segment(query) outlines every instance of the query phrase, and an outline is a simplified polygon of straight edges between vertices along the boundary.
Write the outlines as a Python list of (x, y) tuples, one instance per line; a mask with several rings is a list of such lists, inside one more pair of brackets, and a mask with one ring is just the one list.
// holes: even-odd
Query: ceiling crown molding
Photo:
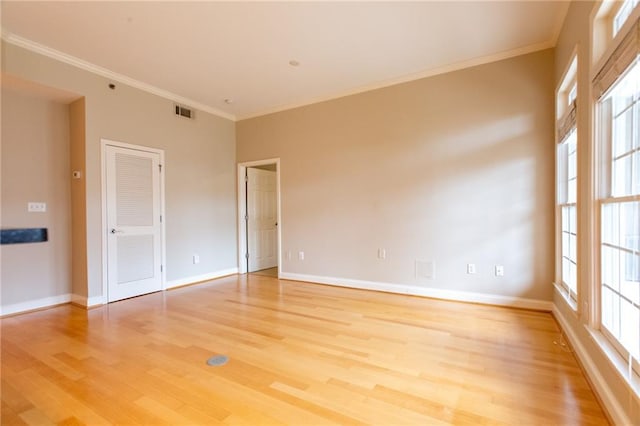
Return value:
[(172, 101), (230, 120), (236, 121), (236, 116), (212, 107), (176, 94), (107, 69), (33, 41), (9, 32), (2, 29), (2, 39), (8, 43), (73, 66), (106, 78), (138, 89)]

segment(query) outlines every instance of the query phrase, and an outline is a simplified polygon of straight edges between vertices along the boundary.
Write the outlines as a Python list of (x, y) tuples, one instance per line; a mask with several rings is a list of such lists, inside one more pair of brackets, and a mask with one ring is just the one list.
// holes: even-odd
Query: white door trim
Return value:
[(238, 214), (237, 218), (238, 236), (238, 271), (241, 275), (247, 273), (247, 263), (245, 257), (247, 252), (245, 219), (246, 213), (246, 187), (245, 182), (246, 168), (251, 167), (276, 164), (276, 187), (277, 225), (277, 238), (278, 276), (282, 271), (282, 261), (281, 232), (282, 228), (281, 211), (280, 172), (280, 158), (269, 159), (238, 163), (237, 188), (237, 200), (238, 206), (237, 210)]
[(102, 138), (101, 141), (101, 180), (102, 226), (101, 231), (102, 253), (102, 295), (104, 303), (108, 303), (108, 272), (107, 268), (108, 262), (107, 231), (107, 191), (106, 168), (106, 147), (111, 146), (147, 152), (159, 154), (162, 171), (160, 175), (160, 213), (162, 217), (161, 227), (161, 262), (162, 266), (161, 277), (161, 289), (166, 290), (166, 249), (165, 226), (166, 221), (165, 208), (165, 165), (164, 150), (110, 140)]

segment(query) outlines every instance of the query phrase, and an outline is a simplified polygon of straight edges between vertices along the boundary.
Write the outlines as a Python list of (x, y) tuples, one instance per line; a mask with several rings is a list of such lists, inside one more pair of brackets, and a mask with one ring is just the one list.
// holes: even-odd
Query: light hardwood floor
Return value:
[(251, 274), (256, 275), (266, 276), (276, 278), (278, 277), (278, 268), (276, 267), (272, 267), (274, 268), (270, 268), (257, 271), (251, 273)]
[[(608, 424), (572, 353), (562, 348), (558, 328), (550, 314), (316, 285), (251, 275), (227, 277), (213, 282), (131, 299), (88, 311), (69, 305), (1, 320), (2, 342), (2, 424), (209, 424), (252, 425), (275, 424), (310, 425), (335, 424), (426, 424), (597, 425)], [(217, 368), (205, 365), (208, 358), (216, 354), (228, 355), (230, 362)]]

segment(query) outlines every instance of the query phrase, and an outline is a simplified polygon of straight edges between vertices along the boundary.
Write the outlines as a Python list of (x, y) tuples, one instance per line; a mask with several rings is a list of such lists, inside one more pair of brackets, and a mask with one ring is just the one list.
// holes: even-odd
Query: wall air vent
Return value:
[(435, 261), (431, 260), (415, 260), (415, 272), (416, 278), (418, 282), (422, 282), (425, 280), (435, 280)]
[(177, 105), (175, 105), (175, 114), (178, 116), (185, 117), (183, 118), (193, 119), (194, 117), (194, 111), (191, 109), (183, 106)]

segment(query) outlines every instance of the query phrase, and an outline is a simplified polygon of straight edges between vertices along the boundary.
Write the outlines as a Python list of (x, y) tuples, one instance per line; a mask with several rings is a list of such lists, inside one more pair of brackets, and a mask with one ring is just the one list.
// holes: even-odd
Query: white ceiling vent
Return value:
[(180, 105), (175, 104), (175, 115), (190, 119), (194, 119), (194, 110), (191, 109)]

